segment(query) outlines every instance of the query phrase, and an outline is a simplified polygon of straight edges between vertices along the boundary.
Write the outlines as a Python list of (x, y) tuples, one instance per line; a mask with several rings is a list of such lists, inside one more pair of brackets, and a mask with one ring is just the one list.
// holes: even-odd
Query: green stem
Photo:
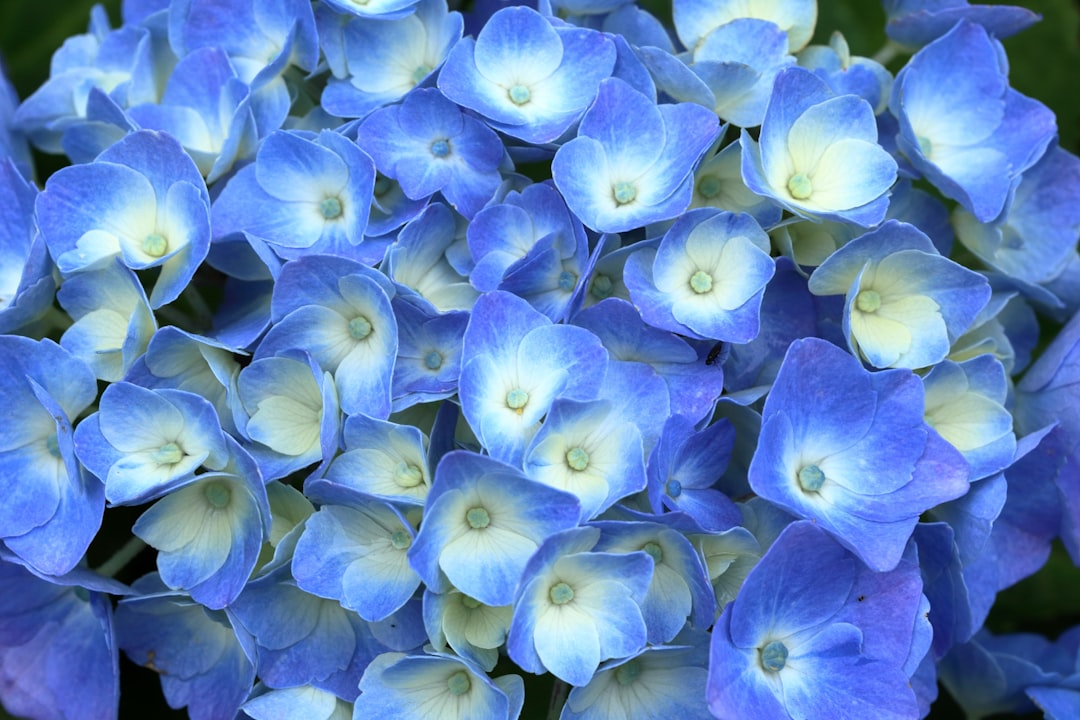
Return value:
[(902, 53), (906, 53), (907, 49), (903, 46), (889, 39), (872, 57), (871, 59), (883, 66), (885, 66)]
[(107, 577), (113, 577), (143, 550), (147, 547), (147, 544), (137, 536), (133, 536), (116, 552), (104, 563), (96, 569), (96, 572)]
[(571, 688), (569, 684), (562, 681), (556, 678), (552, 693), (547, 718), (550, 720), (558, 720)]

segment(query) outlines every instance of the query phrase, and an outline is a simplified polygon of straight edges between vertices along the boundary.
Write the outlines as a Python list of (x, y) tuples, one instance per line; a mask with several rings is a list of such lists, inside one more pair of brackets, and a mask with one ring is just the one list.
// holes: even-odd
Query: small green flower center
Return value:
[(917, 136), (917, 141), (920, 152), (926, 157), (929, 158), (933, 150), (933, 143), (929, 138), (922, 136)]
[(224, 483), (216, 482), (212, 482), (207, 484), (203, 491), (206, 501), (213, 507), (219, 509), (227, 507), (231, 499), (231, 490)]
[(627, 686), (633, 684), (639, 678), (642, 673), (641, 664), (636, 660), (632, 660), (616, 668), (614, 675), (617, 683), (622, 686)]
[(858, 310), (865, 313), (874, 313), (881, 307), (881, 298), (879, 293), (873, 290), (863, 290), (856, 295), (855, 305)]
[(444, 158), (450, 155), (451, 151), (451, 147), (448, 139), (439, 139), (432, 143), (430, 147), (430, 150), (433, 155), (438, 158)]
[(657, 542), (651, 541), (645, 544), (641, 549), (652, 558), (655, 564), (661, 563), (663, 559), (663, 551), (661, 546)]
[(673, 498), (676, 498), (680, 496), (682, 491), (681, 482), (673, 478), (666, 483), (666, 491), (669, 496)]
[(74, 593), (79, 600), (83, 602), (89, 602), (90, 598), (89, 590), (80, 586), (75, 586)]
[(576, 471), (583, 471), (588, 467), (589, 461), (589, 455), (582, 447), (574, 447), (566, 453), (566, 461), (569, 467)]
[(443, 357), (437, 350), (432, 350), (424, 356), (424, 363), (427, 368), (431, 370), (436, 370), (440, 369), (443, 363)]
[(549, 591), (549, 598), (554, 605), (564, 605), (572, 601), (574, 597), (574, 591), (567, 583), (560, 581), (551, 587)]
[(328, 197), (321, 201), (319, 208), (320, 212), (324, 219), (328, 220), (332, 220), (336, 219), (342, 215), (342, 205), (340, 199), (336, 197)]
[(55, 433), (46, 438), (45, 445), (48, 452), (53, 458), (60, 458), (60, 453), (57, 435)]
[(460, 696), (468, 693), (471, 687), (471, 681), (468, 674), (464, 671), (458, 671), (448, 678), (447, 683), (447, 687), (450, 693), (455, 696)]
[(785, 645), (779, 641), (771, 641), (760, 650), (760, 661), (761, 665), (766, 671), (773, 672), (778, 672), (784, 668), (789, 652)]
[(620, 182), (613, 185), (613, 197), (618, 205), (624, 205), (633, 202), (636, 197), (636, 188), (634, 184), (629, 182)]
[(411, 78), (414, 84), (418, 84), (431, 73), (433, 68), (426, 64), (418, 65), (413, 72)]
[(614, 290), (614, 286), (610, 277), (603, 274), (598, 274), (593, 280), (590, 287), (590, 294), (598, 300), (602, 300), (611, 296)]
[(697, 270), (691, 277), (689, 281), (689, 285), (694, 292), (698, 294), (705, 294), (711, 291), (713, 286), (713, 279), (711, 275), (701, 270)]
[(565, 292), (572, 292), (577, 282), (577, 275), (569, 271), (564, 270), (559, 274), (558, 284), (560, 289)]
[(528, 393), (518, 388), (507, 393), (506, 398), (506, 403), (509, 408), (515, 410), (520, 415), (523, 409), (526, 405), (529, 399)]
[(706, 175), (698, 183), (697, 188), (698, 192), (703, 198), (710, 199), (714, 198), (721, 193), (722, 181), (717, 177), (713, 175)]
[(803, 490), (809, 492), (818, 492), (824, 484), (826, 478), (824, 474), (818, 466), (814, 465), (808, 465), (801, 468), (798, 473), (798, 481)]
[(478, 609), (481, 605), (480, 601), (467, 595), (462, 595), (461, 603), (465, 607), (469, 609)]
[(411, 538), (408, 532), (399, 529), (391, 533), (390, 538), (390, 542), (393, 548), (397, 550), (405, 550), (411, 546)]
[(466, 513), (466, 520), (471, 528), (476, 529), (482, 529), (490, 526), (490, 516), (485, 508), (477, 506), (469, 509)]
[(166, 238), (162, 235), (158, 233), (151, 233), (145, 237), (142, 244), (142, 248), (145, 253), (153, 257), (161, 257), (165, 255), (168, 249), (168, 243)]
[(522, 105), (528, 103), (531, 98), (531, 94), (529, 88), (520, 84), (517, 84), (508, 89), (508, 93), (509, 99), (516, 105)]
[(810, 197), (813, 191), (811, 180), (805, 173), (800, 172), (793, 175), (789, 180), (787, 186), (790, 194), (794, 199), (804, 200)]
[(423, 477), (423, 473), (416, 465), (400, 461), (395, 469), (393, 478), (396, 485), (405, 488), (411, 488), (421, 484)]
[(152, 460), (159, 465), (172, 465), (178, 463), (184, 456), (184, 451), (174, 442), (170, 442), (161, 446), (152, 453)]
[(365, 316), (361, 315), (350, 320), (348, 324), (350, 336), (356, 340), (363, 340), (371, 334), (373, 328), (370, 322)]

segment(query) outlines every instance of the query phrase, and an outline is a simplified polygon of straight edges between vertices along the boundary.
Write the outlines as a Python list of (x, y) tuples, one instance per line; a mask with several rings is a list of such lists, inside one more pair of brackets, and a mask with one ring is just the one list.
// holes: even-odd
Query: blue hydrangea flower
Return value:
[(878, 132), (873, 110), (864, 99), (850, 95), (835, 95), (822, 80), (808, 70), (794, 66), (777, 75), (757, 142), (744, 129), (741, 138), (743, 179), (751, 190), (774, 201), (793, 213), (813, 220), (830, 219), (849, 222), (868, 227), (878, 224), (884, 217), (888, 203), (887, 192), (897, 178), (897, 163), (877, 142)]
[(527, 562), (548, 537), (577, 524), (580, 512), (576, 498), (568, 493), (532, 481), (510, 466), (468, 451), (454, 451), (444, 456), (436, 469), (435, 480), (428, 496), (421, 528), (408, 552), (410, 561), (428, 587), (436, 591), (445, 591), (449, 584), (491, 607), (511, 604)]
[(116, 257), (133, 270), (161, 267), (150, 296), (150, 305), (156, 309), (176, 299), (208, 253), (210, 238), (209, 195), (197, 166), (172, 136), (142, 130), (123, 139), (91, 163), (66, 167), (51, 175), (36, 203), (38, 224), (59, 270), (66, 275), (98, 267)]
[(529, 7), (504, 7), (489, 18), (475, 39), (465, 38), (453, 48), (439, 77), (439, 89), (450, 99), (479, 113), (495, 129), (532, 144), (550, 143), (561, 137), (581, 115), (595, 96), (600, 81), (611, 75), (616, 59), (616, 49), (609, 37), (594, 30), (569, 26), (558, 27)]
[(397, 284), (418, 295), (439, 314), (455, 310), (467, 311), (472, 308), (478, 293), (469, 283), (469, 279), (459, 273), (448, 258), (464, 244), (459, 219), (446, 205), (437, 202), (429, 204), (421, 214), (407, 223), (387, 250), (381, 269)]
[[(52, 264), (44, 240), (35, 228), (34, 205), (38, 192), (31, 182), (22, 175), (12, 159), (0, 153), (0, 192), (7, 199), (0, 211), (0, 265), (8, 270), (0, 274), (0, 332), (9, 333), (23, 327), (43, 314), (51, 303), (56, 289), (56, 283), (52, 275)], [(0, 97), (5, 92), (0, 85)]]
[(884, 66), (872, 59), (853, 55), (843, 34), (837, 31), (830, 36), (828, 45), (814, 45), (804, 48), (798, 55), (798, 65), (811, 70), (828, 84), (837, 95), (852, 94), (865, 98), (874, 110), (876, 116), (887, 110), (893, 80), (892, 76)]
[(255, 720), (280, 720), (284, 718), (302, 718), (306, 720), (350, 720), (352, 713), (352, 705), (329, 691), (323, 690), (310, 685), (276, 689), (266, 688), (262, 694), (258, 694), (259, 688), (252, 692), (252, 696), (241, 707), (244, 713)]
[(923, 387), (917, 376), (905, 369), (868, 373), (854, 357), (825, 341), (809, 337), (791, 344), (763, 410), (761, 432), (749, 471), (749, 483), (756, 493), (795, 515), (812, 520), (875, 570), (886, 571), (895, 567), (922, 512), (968, 491), (967, 465), (960, 454), (923, 423)]
[(713, 207), (735, 213), (745, 213), (751, 215), (764, 228), (776, 225), (782, 216), (782, 209), (767, 199), (753, 193), (743, 182), (741, 174), (741, 147), (739, 143), (729, 143), (717, 151), (707, 153), (695, 172), (694, 194), (689, 208)]
[[(748, 577), (735, 601), (725, 609), (712, 632), (707, 696), (710, 709), (717, 718), (847, 717), (853, 714), (891, 720), (913, 720), (920, 715), (905, 667), (911, 650), (921, 594), (917, 563), (912, 562), (890, 573), (892, 583), (885, 583), (860, 569), (852, 557), (810, 522), (798, 522), (786, 528)], [(881, 624), (881, 614), (899, 615), (897, 623)], [(859, 608), (860, 602), (871, 604), (867, 609)]]
[(694, 166), (719, 133), (719, 122), (711, 111), (692, 103), (659, 106), (621, 79), (610, 78), (601, 82), (596, 99), (583, 116), (576, 137), (559, 148), (552, 162), (552, 177), (572, 212), (587, 226), (599, 232), (621, 232), (675, 217), (689, 206), (692, 194)]
[(470, 219), (492, 198), (502, 181), (500, 170), (506, 152), (495, 133), (478, 120), (465, 114), (435, 88), (423, 88), (408, 94), (401, 104), (379, 109), (365, 119), (358, 129), (358, 144), (373, 157), (380, 172), (398, 181), (406, 196), (416, 201), (440, 191), (455, 209)]
[(882, 0), (887, 17), (886, 34), (894, 41), (908, 47), (920, 47), (944, 35), (962, 20), (980, 25), (996, 38), (1005, 38), (1024, 30), (1040, 20), (1041, 16), (1029, 8), (1016, 6), (983, 4), (971, 5), (965, 0)]
[(673, 16), (676, 32), (684, 46), (693, 50), (714, 30), (739, 18), (755, 18), (772, 22), (788, 35), (788, 45), (791, 52), (796, 52), (808, 43), (813, 33), (817, 17), (817, 4), (812, 0), (782, 0), (778, 2), (765, 0), (676, 0), (673, 4)]
[(323, 49), (332, 74), (320, 98), (322, 108), (342, 118), (363, 117), (377, 108), (396, 101), (424, 82), (440, 68), (451, 48), (462, 38), (463, 22), (460, 12), (449, 12), (445, 0), (410, 0), (410, 13), (395, 17), (381, 13), (374, 21), (369, 14), (375, 4), (369, 1), (363, 4), (351, 0), (340, 4), (359, 15), (343, 24), (341, 15), (326, 9), (332, 2), (318, 8), (316, 14)]
[(742, 343), (751, 341), (758, 334), (760, 302), (766, 285), (775, 270), (769, 254), (769, 238), (751, 216), (698, 208), (681, 216), (664, 236), (654, 253), (644, 249), (628, 258), (625, 270), (625, 283), (644, 320), (655, 327), (696, 338)]
[(939, 362), (948, 355), (951, 345), (970, 325), (989, 299), (991, 288), (983, 276), (939, 255), (930, 240), (914, 226), (890, 220), (878, 228), (863, 235), (831, 254), (809, 279), (809, 290), (816, 295), (846, 295), (842, 328), (849, 347), (876, 367), (923, 368)]
[(1001, 45), (981, 26), (964, 21), (917, 53), (897, 76), (890, 101), (890, 110), (901, 123), (896, 144), (915, 168), (946, 196), (957, 201), (980, 222), (990, 222), (1002, 212), (1009, 194), (1023, 172), (1033, 165), (1041, 156), (1057, 132), (1054, 115), (1048, 108), (1010, 88)]
[(500, 648), (504, 645), (511, 621), (513, 609), (511, 605), (491, 607), (455, 589), (444, 593), (424, 592), (423, 605), (424, 620), (430, 642), (437, 651), (445, 653), (447, 646), (460, 656), (470, 660), (490, 673), (498, 662)]
[(402, 653), (385, 653), (372, 660), (360, 681), (360, 695), (354, 703), (353, 720), (375, 717), (394, 717), (403, 720), (465, 720), (469, 718), (483, 718), (493, 720), (515, 720), (519, 716), (525, 700), (525, 689), (521, 676), (505, 675), (492, 679), (468, 660), (440, 653), (407, 656)]

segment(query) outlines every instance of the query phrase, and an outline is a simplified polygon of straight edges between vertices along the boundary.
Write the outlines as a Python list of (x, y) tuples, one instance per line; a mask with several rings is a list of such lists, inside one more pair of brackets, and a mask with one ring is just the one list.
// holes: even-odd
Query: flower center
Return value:
[(447, 681), (447, 687), (450, 693), (455, 696), (460, 696), (468, 693), (471, 687), (471, 681), (467, 673), (463, 671), (459, 671), (450, 676)]
[(798, 473), (798, 481), (803, 490), (809, 492), (819, 492), (825, 481), (825, 476), (818, 466), (814, 465), (808, 465), (801, 468)]
[(530, 91), (527, 87), (520, 84), (517, 84), (508, 89), (508, 93), (509, 99), (516, 105), (522, 105), (527, 103), (531, 100), (531, 95)]
[(591, 284), (590, 290), (590, 294), (599, 300), (605, 299), (611, 296), (614, 290), (613, 283), (610, 277), (606, 275), (601, 274), (596, 276)]
[(577, 275), (569, 271), (564, 270), (560, 273), (558, 281), (559, 288), (565, 292), (572, 292), (577, 283)]
[(466, 519), (470, 527), (474, 529), (482, 529), (490, 526), (490, 516), (485, 508), (477, 506), (469, 509), (466, 514)]
[(400, 551), (408, 548), (411, 544), (411, 537), (405, 530), (396, 530), (390, 534), (390, 542), (393, 548)]
[(673, 498), (676, 498), (680, 496), (682, 491), (681, 482), (675, 479), (667, 481), (666, 487), (666, 491), (669, 496)]
[(356, 317), (349, 321), (348, 327), (350, 336), (356, 340), (363, 340), (371, 334), (373, 328), (370, 322), (366, 317), (361, 315)]
[(779, 641), (771, 641), (760, 650), (760, 663), (765, 670), (771, 672), (778, 672), (784, 668), (789, 653), (785, 645)]
[(437, 140), (430, 145), (430, 150), (433, 155), (438, 158), (444, 158), (450, 155), (451, 151), (449, 140), (444, 138)]
[(694, 292), (698, 294), (704, 294), (710, 292), (713, 286), (713, 279), (711, 275), (701, 270), (697, 270), (691, 277), (689, 281), (689, 285)]
[(403, 462), (399, 462), (395, 469), (393, 478), (396, 485), (400, 487), (407, 488), (415, 487), (420, 484), (423, 478), (423, 474), (419, 468), (415, 465)]
[(342, 212), (342, 205), (338, 197), (328, 197), (320, 202), (319, 210), (325, 220), (334, 220), (341, 216)]
[(795, 174), (789, 179), (787, 187), (792, 197), (800, 200), (804, 200), (810, 197), (813, 191), (812, 184), (809, 177), (804, 173), (800, 172)]
[(574, 597), (574, 591), (567, 583), (560, 581), (551, 587), (549, 591), (549, 598), (554, 605), (564, 605), (572, 601)]
[(589, 461), (589, 455), (582, 447), (574, 447), (566, 453), (566, 460), (569, 467), (576, 471), (583, 471), (588, 467)]
[(148, 255), (155, 257), (161, 257), (165, 255), (168, 249), (168, 244), (167, 240), (163, 235), (156, 233), (151, 233), (144, 238), (142, 245), (143, 251)]
[(374, 184), (373, 193), (376, 197), (380, 197), (390, 190), (391, 186), (391, 181), (386, 177), (380, 174), (377, 174)]
[(718, 177), (711, 175), (707, 175), (700, 180), (697, 187), (699, 195), (707, 199), (711, 199), (720, 194), (722, 183)]
[(46, 438), (45, 445), (48, 452), (53, 458), (60, 458), (60, 452), (57, 435), (55, 433)]
[(629, 182), (619, 182), (612, 186), (614, 200), (619, 205), (624, 205), (633, 202), (636, 197), (636, 188), (634, 184)]
[(414, 84), (418, 84), (429, 74), (430, 74), (433, 68), (426, 64), (420, 64), (413, 72), (411, 78)]
[(509, 408), (515, 410), (519, 416), (529, 399), (528, 393), (520, 389), (514, 389), (507, 393), (506, 398), (506, 403)]
[(614, 675), (617, 683), (622, 686), (627, 686), (632, 684), (639, 678), (642, 673), (640, 663), (636, 660), (632, 660), (620, 666), (615, 671)]
[(173, 465), (179, 462), (184, 456), (183, 450), (174, 442), (170, 442), (161, 446), (152, 453), (152, 460), (159, 465)]
[(643, 546), (642, 550), (652, 558), (655, 564), (659, 564), (663, 559), (663, 551), (660, 545), (656, 542), (650, 541)]
[(220, 509), (228, 506), (231, 499), (231, 491), (225, 484), (218, 482), (213, 482), (206, 485), (204, 492), (204, 496), (209, 504), (215, 508)]
[(481, 606), (481, 602), (467, 595), (461, 595), (461, 601), (462, 605), (470, 609), (475, 609)]
[(881, 307), (881, 299), (879, 293), (873, 290), (865, 290), (858, 293), (855, 300), (855, 305), (858, 310), (865, 313), (874, 313)]
[(443, 363), (443, 357), (438, 351), (433, 350), (424, 356), (424, 363), (427, 368), (431, 370), (436, 370), (440, 369)]
[(933, 143), (929, 138), (922, 136), (917, 136), (917, 141), (920, 152), (926, 157), (929, 158), (933, 150)]

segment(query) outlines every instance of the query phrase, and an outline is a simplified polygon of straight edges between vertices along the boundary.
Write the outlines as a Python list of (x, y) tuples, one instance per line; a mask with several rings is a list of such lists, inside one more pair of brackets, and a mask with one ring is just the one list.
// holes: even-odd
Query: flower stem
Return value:
[(908, 52), (905, 47), (889, 39), (872, 57), (871, 59), (885, 67), (886, 65), (903, 52)]
[(107, 577), (113, 577), (121, 570), (144, 549), (147, 547), (146, 543), (137, 536), (133, 536), (105, 562), (96, 569), (96, 572)]
[(562, 680), (556, 679), (553, 688), (547, 716), (548, 720), (558, 720), (561, 714), (562, 709), (567, 699), (571, 686)]

